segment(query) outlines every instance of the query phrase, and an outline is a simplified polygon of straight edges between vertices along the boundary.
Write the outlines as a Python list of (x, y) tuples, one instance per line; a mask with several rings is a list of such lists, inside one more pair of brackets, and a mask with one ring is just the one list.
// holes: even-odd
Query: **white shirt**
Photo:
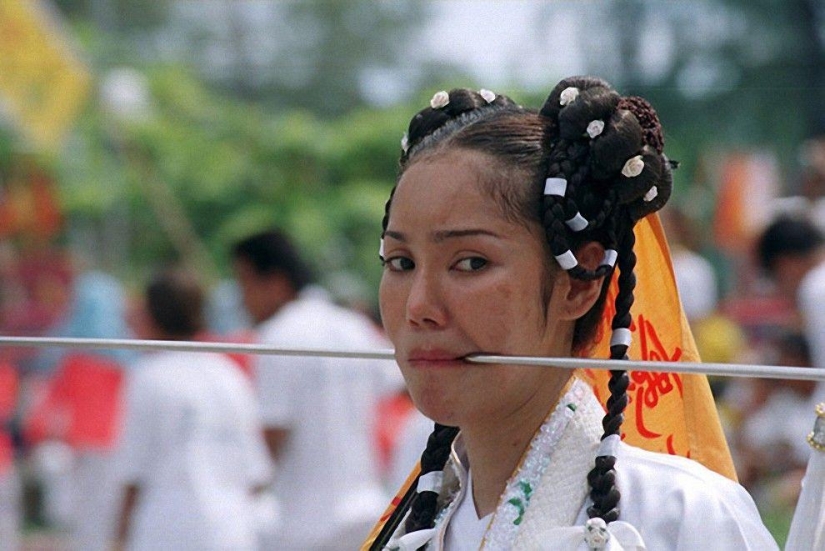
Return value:
[[(805, 275), (800, 284), (797, 295), (797, 304), (802, 314), (804, 322), (804, 332), (810, 347), (814, 367), (825, 368), (825, 305), (825, 266), (825, 260), (812, 269)], [(825, 396), (820, 395), (819, 400), (825, 399)]]
[[(376, 405), (382, 394), (398, 391), (404, 383), (394, 362), (383, 361), (261, 355), (256, 357), (256, 375), (261, 415), (265, 426), (287, 429), (290, 434), (278, 462), (273, 487), (281, 506), (282, 529), (269, 546), (274, 549), (357, 548), (386, 504), (387, 496), (381, 484), (375, 441)], [(336, 306), (315, 289), (308, 289), (259, 327), (259, 341), (269, 345), (295, 348), (357, 350), (390, 348), (379, 332), (366, 317)]]
[(248, 380), (229, 357), (216, 354), (177, 352), (163, 352), (145, 356), (130, 370), (126, 396), (125, 429), (118, 453), (119, 474), (124, 484), (137, 484), (140, 492), (130, 531), (129, 550), (236, 550), (255, 549), (256, 533), (251, 489), (268, 481), (271, 467), (256, 414), (254, 393)]

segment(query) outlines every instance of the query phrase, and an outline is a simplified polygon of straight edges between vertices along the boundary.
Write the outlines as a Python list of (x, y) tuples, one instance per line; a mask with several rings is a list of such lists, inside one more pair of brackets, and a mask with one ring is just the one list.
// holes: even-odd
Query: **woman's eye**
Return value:
[(469, 257), (471, 258), (466, 258), (459, 261), (455, 264), (455, 269), (460, 271), (471, 272), (480, 270), (484, 268), (488, 263), (486, 259), (479, 257)]
[(385, 260), (383, 264), (392, 271), (398, 271), (396, 272), (407, 271), (412, 270), (415, 266), (414, 262), (410, 258), (397, 256), (399, 257), (393, 257)]

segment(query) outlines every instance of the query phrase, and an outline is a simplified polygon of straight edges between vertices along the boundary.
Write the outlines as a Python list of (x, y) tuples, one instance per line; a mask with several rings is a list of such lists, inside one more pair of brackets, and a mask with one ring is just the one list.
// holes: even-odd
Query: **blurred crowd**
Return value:
[[(5, 550), (32, 548), (22, 533), (48, 533), (66, 549), (355, 549), (416, 462), (432, 426), (413, 409), (393, 362), (220, 353), (7, 347), (0, 351), (0, 536)], [(83, 268), (55, 251), (18, 251), (8, 244), (0, 245), (0, 330), (7, 335), (261, 343), (283, 348), (389, 350), (376, 317), (336, 298), (321, 286), (288, 237), (275, 230), (250, 236), (227, 251), (234, 277), (218, 283), (201, 281), (193, 270), (178, 266), (161, 268), (142, 288), (128, 293), (114, 276)], [(704, 361), (825, 368), (825, 272), (825, 139), (805, 144), (802, 171), (794, 183), (764, 183), (772, 166), (759, 156), (733, 155), (724, 162), (715, 206), (689, 200), (664, 210), (663, 216), (685, 312)], [(740, 478), (763, 510), (793, 510), (810, 449), (804, 439), (813, 422), (813, 405), (825, 399), (825, 384), (811, 381), (716, 377), (711, 382)]]

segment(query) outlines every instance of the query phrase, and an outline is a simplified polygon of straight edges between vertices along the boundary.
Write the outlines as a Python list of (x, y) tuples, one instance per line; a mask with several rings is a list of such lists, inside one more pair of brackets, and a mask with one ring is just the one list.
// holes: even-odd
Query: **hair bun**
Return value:
[(636, 96), (629, 96), (620, 98), (618, 108), (628, 110), (635, 116), (643, 130), (643, 139), (645, 144), (651, 146), (661, 155), (664, 147), (664, 139), (660, 122), (654, 109), (646, 99)]

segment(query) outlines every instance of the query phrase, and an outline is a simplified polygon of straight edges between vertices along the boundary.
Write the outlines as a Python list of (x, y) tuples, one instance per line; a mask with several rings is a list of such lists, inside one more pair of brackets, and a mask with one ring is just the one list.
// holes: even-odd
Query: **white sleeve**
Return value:
[(260, 355), (255, 362), (255, 373), (257, 393), (258, 411), (264, 427), (271, 428), (289, 428), (300, 415), (300, 401), (303, 395), (302, 386), (305, 370), (310, 369), (311, 358)]
[(768, 551), (777, 550), (778, 546), (765, 526), (751, 497), (742, 486), (687, 459), (631, 449), (626, 445), (616, 464), (617, 483), (620, 493), (620, 519), (628, 522), (638, 529), (648, 549), (682, 551)]
[(132, 370), (127, 378), (125, 392), (122, 431), (116, 455), (116, 467), (118, 478), (124, 484), (143, 482), (152, 471), (153, 459), (157, 452), (156, 431), (159, 412), (151, 382), (141, 373)]
[(810, 347), (814, 367), (825, 368), (825, 306), (825, 267), (817, 269), (802, 281), (798, 293), (797, 302), (803, 318), (805, 336)]
[(245, 462), (245, 473), (250, 486), (269, 483), (273, 473), (273, 465), (263, 437), (262, 428), (256, 405), (256, 398), (252, 387), (247, 380), (242, 380), (239, 392), (243, 406), (240, 429)]

